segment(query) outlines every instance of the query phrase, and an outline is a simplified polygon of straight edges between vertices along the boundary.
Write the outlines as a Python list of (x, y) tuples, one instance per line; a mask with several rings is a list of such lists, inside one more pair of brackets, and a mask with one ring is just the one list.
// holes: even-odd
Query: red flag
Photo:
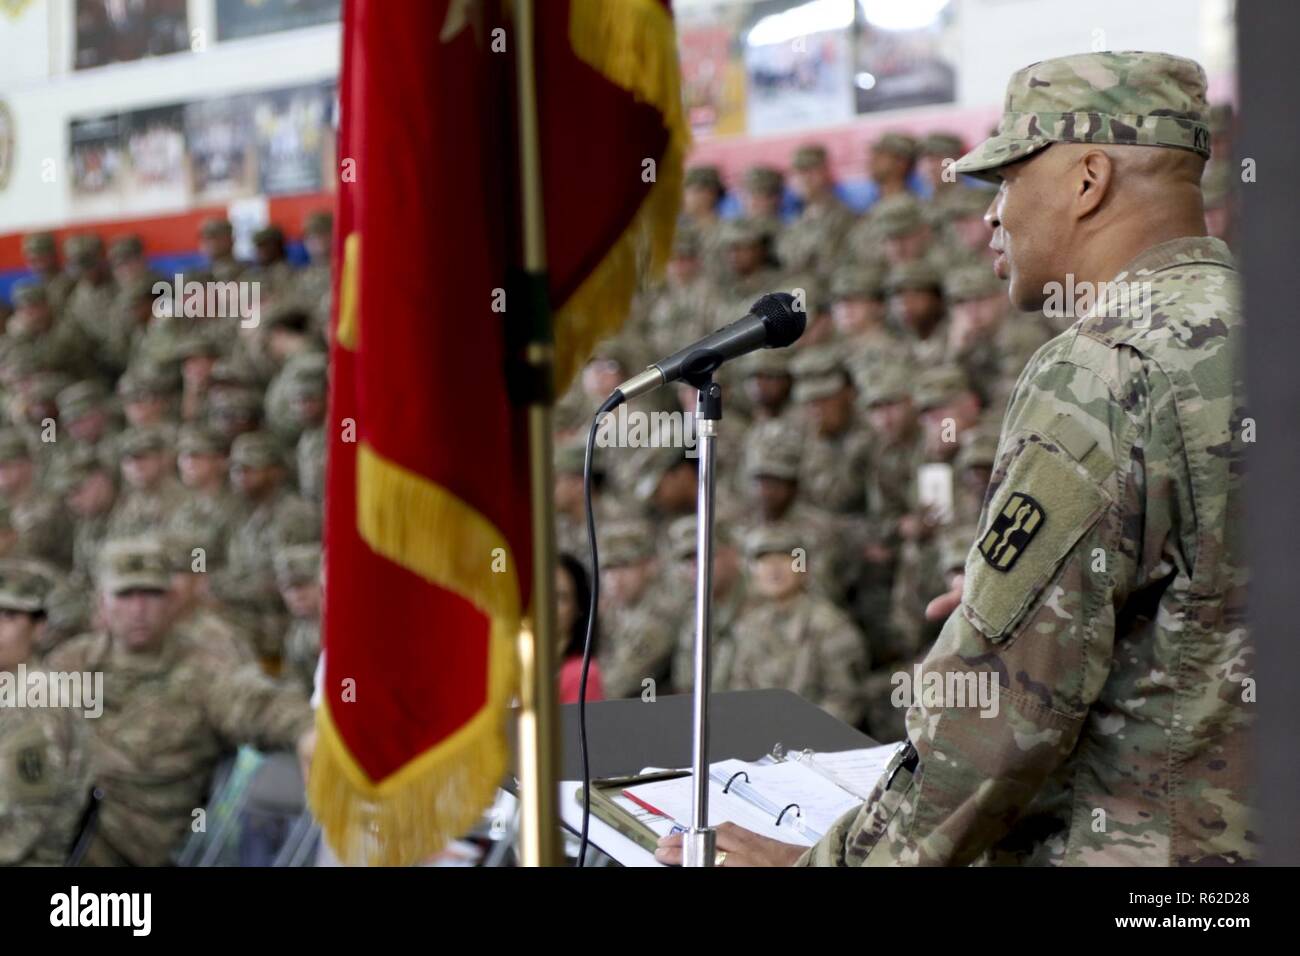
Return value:
[[(524, 303), (506, 300), (507, 274), (520, 257), (512, 34), (492, 0), (348, 0), (345, 6), (340, 146), (340, 277), (333, 340), (326, 529), (325, 673), (310, 797), (330, 843), (346, 862), (402, 864), (420, 860), (469, 827), (487, 804), (507, 767), (503, 717), (515, 688), (515, 639), (531, 581), (525, 415), (508, 397), (505, 323), (521, 321)], [(549, 0), (537, 6), (537, 90), (552, 307), (556, 307), (557, 380), (561, 388), (597, 339), (613, 331), (625, 316), (639, 250), (662, 262), (670, 243), (685, 144), (671, 13), (661, 0)]]

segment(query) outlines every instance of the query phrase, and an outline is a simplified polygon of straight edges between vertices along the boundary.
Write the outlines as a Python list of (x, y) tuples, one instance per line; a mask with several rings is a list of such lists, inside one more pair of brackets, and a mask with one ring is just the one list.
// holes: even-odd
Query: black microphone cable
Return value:
[(580, 680), (578, 705), (583, 788), (581, 833), (577, 867), (584, 867), (588, 843), (591, 778), (589, 764), (585, 709), (589, 668), (598, 611), (600, 572), (592, 499), (592, 470), (595, 441), (602, 417), (622, 403), (624, 397), (621, 391), (616, 390), (603, 402), (594, 415), (587, 439), (583, 473), (585, 509), (592, 569), (588, 619), (584, 645)]

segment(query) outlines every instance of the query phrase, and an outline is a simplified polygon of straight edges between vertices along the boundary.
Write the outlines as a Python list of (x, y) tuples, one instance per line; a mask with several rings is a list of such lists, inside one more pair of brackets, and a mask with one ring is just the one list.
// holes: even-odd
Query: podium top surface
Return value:
[[(779, 690), (716, 692), (710, 698), (709, 762), (735, 758), (756, 761), (779, 743), (789, 752), (805, 749), (833, 752), (874, 746), (877, 742), (790, 691)], [(692, 759), (692, 695), (659, 696), (653, 703), (636, 698), (587, 703), (586, 712), (591, 776), (598, 778), (638, 773), (644, 767), (678, 768), (690, 766)], [(562, 705), (562, 779), (582, 779), (577, 704)]]

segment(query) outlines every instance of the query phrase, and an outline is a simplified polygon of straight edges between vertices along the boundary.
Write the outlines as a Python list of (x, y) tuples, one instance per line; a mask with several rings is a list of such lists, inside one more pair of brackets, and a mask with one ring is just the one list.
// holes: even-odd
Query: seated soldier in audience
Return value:
[(798, 555), (804, 541), (787, 526), (762, 526), (751, 531), (745, 538), (751, 601), (735, 624), (736, 643), (729, 683), (736, 690), (771, 688), (791, 690), (850, 725), (857, 726), (863, 715), (861, 683), (870, 666), (868, 644), (854, 623), (834, 604), (808, 588)]
[(126, 429), (118, 443), (123, 492), (108, 521), (109, 537), (122, 537), (162, 531), (187, 495), (174, 473), (173, 445), (169, 443), (169, 432), (162, 425), (143, 425)]
[(889, 272), (886, 284), (892, 311), (903, 331), (903, 340), (909, 350), (912, 361), (919, 367), (928, 367), (947, 360), (948, 328), (939, 271), (923, 260), (900, 264)]
[[(734, 543), (730, 523), (715, 523), (713, 539), (714, 556), (712, 574), (711, 637), (711, 656), (710, 683), (713, 690), (730, 690), (732, 665), (741, 635), (736, 626), (747, 603), (749, 591), (743, 571), (741, 553)], [(688, 693), (694, 686), (695, 608), (695, 585), (697, 569), (696, 518), (690, 514), (672, 521), (667, 534), (667, 558), (670, 562), (669, 577), (681, 597), (682, 612), (672, 664), (672, 688), (675, 693)]]
[(677, 632), (673, 611), (669, 605), (676, 597), (659, 586), (659, 567), (655, 556), (653, 527), (645, 520), (623, 519), (600, 529), (600, 570), (601, 574), (600, 615), (602, 635), (600, 659), (605, 692), (610, 699), (636, 696), (666, 689)]
[(833, 514), (863, 516), (866, 508), (866, 483), (870, 467), (869, 453), (870, 433), (857, 419), (855, 390), (841, 360), (842, 350), (838, 345), (801, 350), (790, 366), (795, 377), (792, 400), (809, 426), (804, 436), (800, 477), (801, 494), (811, 504)]
[[(66, 863), (78, 834), (91, 781), (85, 713), (92, 712), (97, 703), (88, 699), (62, 703), (86, 705), (80, 709), (50, 701), (50, 706), (0, 706), (0, 866), (61, 866)], [(9, 680), (28, 680), (44, 668), (38, 653), (55, 578), (54, 570), (37, 562), (6, 559), (0, 561), (0, 675)]]
[(229, 659), (177, 629), (169, 593), (171, 568), (163, 546), (154, 538), (108, 542), (103, 550), (97, 582), (104, 628), (60, 645), (46, 661), (51, 670), (103, 673), (104, 698), (112, 703), (98, 720), (89, 721), (91, 757), (95, 778), (103, 792), (95, 835), (83, 861), (87, 865), (165, 865), (182, 845), (209, 795), (214, 771), (221, 757), (243, 743), (267, 750), (296, 747), (305, 762), (314, 746), (314, 714), (300, 690), (270, 681), (252, 665), (232, 668)]
[(0, 502), (9, 506), (11, 523), (18, 535), (17, 555), (47, 561), (59, 567), (69, 567), (72, 559), (72, 530), (67, 516), (57, 500), (39, 480), (37, 463), (22, 432), (13, 427), (0, 430)]
[(46, 289), (51, 307), (57, 312), (61, 312), (73, 285), (73, 279), (61, 269), (55, 237), (50, 232), (28, 233), (23, 239), (22, 247), (25, 264), (32, 274), (33, 279), (41, 283)]
[(321, 648), (321, 623), (322, 599), (321, 576), (321, 548), (316, 542), (282, 547), (275, 553), (274, 566), (277, 585), (291, 620), (283, 641), (284, 653), (281, 679), (298, 685), (309, 698), (314, 691), (316, 670)]

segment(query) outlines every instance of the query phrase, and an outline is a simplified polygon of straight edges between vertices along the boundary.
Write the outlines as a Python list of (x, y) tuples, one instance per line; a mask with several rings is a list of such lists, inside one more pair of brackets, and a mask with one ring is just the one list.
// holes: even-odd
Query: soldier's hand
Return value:
[(950, 590), (930, 601), (925, 610), (925, 618), (930, 621), (942, 621), (947, 619), (956, 608), (960, 605), (964, 583), (964, 575), (958, 574), (953, 577)]
[[(732, 823), (723, 823), (716, 828), (716, 849), (719, 856), (725, 854), (720, 865), (727, 867), (771, 867), (792, 866), (807, 848), (767, 838)], [(664, 864), (681, 865), (683, 854), (681, 833), (661, 838), (655, 854), (656, 860)]]

